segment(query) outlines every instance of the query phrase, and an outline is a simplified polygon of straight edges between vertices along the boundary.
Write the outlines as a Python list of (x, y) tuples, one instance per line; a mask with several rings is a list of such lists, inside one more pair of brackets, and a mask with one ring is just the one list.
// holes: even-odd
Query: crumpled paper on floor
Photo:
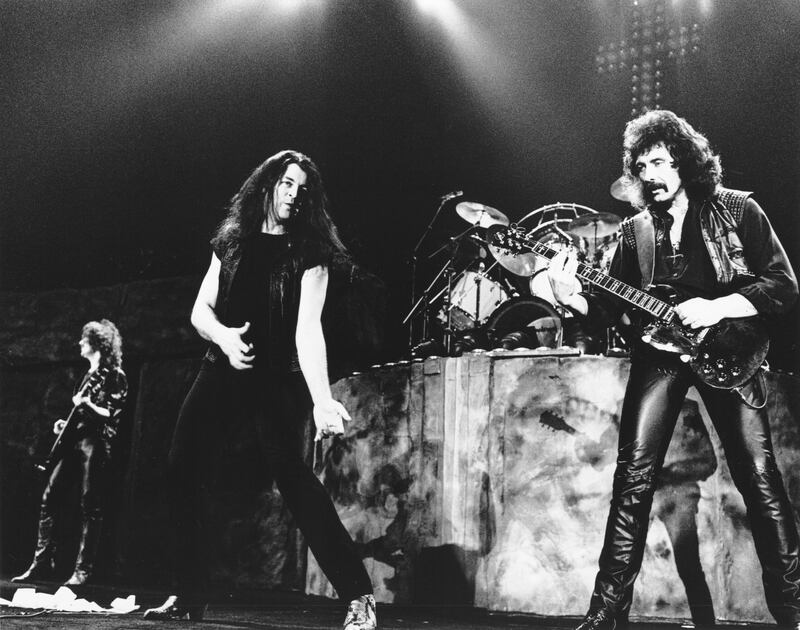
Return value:
[(72, 590), (62, 585), (54, 594), (37, 592), (34, 588), (18, 588), (11, 599), (6, 605), (22, 608), (53, 610), (71, 612), (116, 614), (126, 614), (136, 610), (140, 607), (136, 604), (135, 594), (124, 598), (115, 598), (111, 603), (109, 608), (104, 608), (96, 603), (82, 598), (78, 598)]

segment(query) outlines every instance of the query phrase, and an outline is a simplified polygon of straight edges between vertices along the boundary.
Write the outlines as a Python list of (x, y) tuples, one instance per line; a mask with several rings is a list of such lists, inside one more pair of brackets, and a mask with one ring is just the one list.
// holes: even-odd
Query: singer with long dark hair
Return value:
[(181, 408), (169, 455), (169, 471), (173, 514), (175, 591), (162, 606), (145, 611), (148, 619), (202, 619), (207, 601), (205, 549), (198, 530), (199, 490), (206, 470), (231, 415), (242, 408), (255, 424), (264, 460), (312, 552), (342, 600), (349, 603), (345, 630), (370, 630), (376, 627), (375, 603), (369, 576), (327, 492), (301, 456), (305, 421), (311, 410), (318, 437), (343, 433), (343, 420), (350, 420), (345, 408), (331, 397), (321, 314), (327, 291), (329, 265), (334, 255), (345, 252), (330, 216), (319, 170), (306, 155), (286, 150), (272, 156), (254, 170), (231, 201), (227, 216), (212, 239), (213, 254), (193, 307), (191, 321), (201, 336), (212, 342), (197, 377)]

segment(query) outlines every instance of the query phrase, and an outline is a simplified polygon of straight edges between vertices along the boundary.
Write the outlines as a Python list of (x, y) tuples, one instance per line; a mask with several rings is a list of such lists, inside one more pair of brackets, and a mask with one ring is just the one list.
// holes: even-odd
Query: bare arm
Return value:
[(739, 318), (756, 316), (758, 312), (754, 305), (743, 295), (739, 293), (734, 293), (714, 299), (692, 298), (679, 304), (674, 310), (683, 324), (695, 328), (712, 326), (724, 318)]
[(191, 323), (202, 337), (218, 345), (228, 358), (232, 367), (240, 370), (251, 369), (254, 355), (250, 353), (252, 346), (244, 342), (241, 337), (249, 328), (249, 322), (238, 328), (230, 328), (223, 325), (219, 320), (215, 311), (218, 293), (221, 264), (216, 254), (212, 254), (210, 265), (198, 292), (191, 314)]
[(297, 325), (295, 337), (299, 363), (314, 404), (314, 418), (317, 429), (316, 439), (331, 434), (340, 434), (344, 432), (342, 420), (350, 420), (350, 416), (341, 404), (332, 398), (328, 378), (326, 348), (321, 322), (321, 317), (328, 285), (328, 270), (321, 265), (305, 271), (301, 281), (301, 290)]

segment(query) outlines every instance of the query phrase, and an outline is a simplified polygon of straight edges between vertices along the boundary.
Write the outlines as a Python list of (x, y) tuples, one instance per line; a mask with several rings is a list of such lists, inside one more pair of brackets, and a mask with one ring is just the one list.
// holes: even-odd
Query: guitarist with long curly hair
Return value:
[[(634, 584), (642, 562), (654, 489), (687, 389), (696, 385), (723, 445), (733, 481), (743, 496), (761, 566), (768, 608), (781, 627), (800, 628), (800, 544), (792, 509), (775, 459), (764, 401), (766, 393), (758, 367), (767, 349), (754, 348), (755, 365), (737, 364), (724, 356), (711, 361), (702, 355), (691, 358), (669, 346), (676, 336), (664, 328), (643, 330), (642, 341), (633, 343), (630, 375), (621, 413), (618, 457), (604, 542), (589, 610), (578, 630), (610, 630), (627, 625)], [(760, 205), (748, 193), (721, 187), (721, 163), (704, 136), (671, 111), (655, 110), (630, 121), (625, 128), (623, 162), (630, 198), (640, 213), (623, 221), (621, 240), (608, 274), (624, 284), (623, 298), (639, 288), (649, 292), (661, 284), (673, 291), (672, 330), (699, 331), (723, 325), (728, 320), (756, 325), (760, 318), (785, 313), (798, 298), (797, 280), (784, 251)], [(572, 287), (579, 264), (566, 251), (552, 258), (548, 273), (557, 300), (577, 314), (608, 325), (619, 320), (624, 304), (605, 292), (576, 293)], [(714, 625), (713, 611), (693, 611), (695, 625)], [(755, 375), (736, 387), (725, 386), (752, 369)], [(733, 350), (747, 344), (752, 338), (746, 335), (728, 342)]]
[(31, 582), (51, 578), (54, 568), (55, 531), (58, 510), (74, 484), (78, 483), (81, 489), (82, 529), (79, 550), (73, 572), (65, 585), (78, 586), (85, 584), (92, 574), (102, 529), (107, 470), (110, 461), (112, 444), (117, 432), (121, 412), (127, 396), (127, 379), (121, 367), (122, 355), (122, 339), (117, 327), (107, 319), (84, 324), (79, 344), (80, 354), (91, 366), (77, 385), (72, 400), (74, 407), (67, 420), (59, 419), (54, 423), (53, 432), (58, 436), (49, 456), (40, 468), (49, 474), (48, 482), (43, 493), (38, 528), (38, 537), (33, 560), (26, 572), (11, 579), (15, 582)]

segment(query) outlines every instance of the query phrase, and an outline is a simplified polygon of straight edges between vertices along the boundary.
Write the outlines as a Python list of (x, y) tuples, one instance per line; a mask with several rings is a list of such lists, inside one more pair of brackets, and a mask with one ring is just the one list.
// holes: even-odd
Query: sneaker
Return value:
[(363, 595), (351, 601), (349, 605), (347, 614), (343, 626), (343, 630), (377, 630), (376, 605), (374, 595), (369, 594)]

